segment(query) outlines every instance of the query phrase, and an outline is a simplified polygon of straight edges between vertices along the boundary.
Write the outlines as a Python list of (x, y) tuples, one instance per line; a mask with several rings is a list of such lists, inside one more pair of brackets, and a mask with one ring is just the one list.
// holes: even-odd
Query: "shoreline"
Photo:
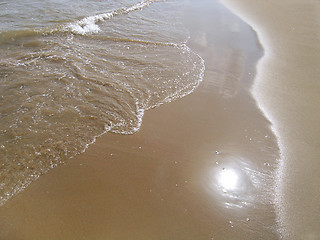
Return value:
[[(318, 71), (315, 63), (320, 60), (320, 50), (317, 44), (319, 37), (319, 30), (317, 31), (319, 24), (319, 5), (315, 2), (304, 3), (298, 0), (293, 2), (285, 1), (275, 7), (270, 3), (251, 6), (231, 0), (222, 0), (223, 4), (253, 27), (258, 34), (265, 51), (265, 56), (258, 62), (256, 80), (252, 88), (252, 93), (258, 105), (265, 115), (272, 123), (271, 128), (277, 137), (280, 153), (279, 165), (276, 178), (276, 204), (280, 233), (284, 239), (318, 239), (320, 232), (316, 226), (320, 223), (319, 213), (320, 209), (311, 203), (319, 201), (320, 197), (317, 187), (320, 182), (318, 176), (320, 169), (316, 159), (320, 154), (316, 143), (319, 139), (317, 133), (320, 128), (313, 122), (320, 118), (316, 107), (316, 89), (320, 89), (316, 80)], [(257, 15), (262, 9), (268, 9), (261, 16)], [(303, 93), (295, 88), (299, 86), (307, 92)], [(306, 80), (307, 88), (302, 85), (303, 80), (302, 75)], [(307, 161), (301, 163), (300, 159)], [(305, 188), (310, 190), (301, 190)]]
[(82, 154), (44, 175), (26, 189), (0, 208), (0, 215), (7, 217), (0, 220), (0, 237), (32, 239), (81, 239), (104, 239), (108, 237), (118, 239), (210, 239), (278, 239), (272, 195), (273, 176), (276, 166), (275, 158), (278, 151), (273, 133), (269, 129), (270, 123), (256, 106), (256, 102), (249, 93), (249, 87), (255, 82), (256, 62), (262, 55), (254, 31), (219, 4), (211, 1), (199, 1), (186, 12), (185, 22), (192, 31), (188, 46), (206, 60), (206, 70), (204, 80), (192, 94), (172, 102), (146, 112), (140, 131), (132, 135), (104, 134)]
[(276, 195), (276, 199), (274, 199), (274, 203), (277, 209), (278, 224), (281, 224), (277, 227), (281, 237), (282, 238), (287, 235), (287, 234), (283, 228), (283, 220), (279, 214), (282, 212), (281, 205), (284, 204), (283, 201), (279, 201), (281, 198), (281, 194), (278, 188), (281, 188), (281, 173), (284, 166), (283, 159), (283, 152), (284, 146), (281, 141), (282, 139), (279, 132), (276, 124), (276, 120), (272, 114), (272, 110), (268, 109), (265, 105), (261, 99), (259, 95), (259, 81), (264, 81), (260, 78), (263, 78), (263, 67), (265, 62), (272, 58), (271, 56), (272, 48), (270, 47), (270, 43), (268, 43), (267, 37), (265, 37), (263, 32), (256, 22), (250, 19), (250, 17), (246, 17), (246, 11), (242, 9), (239, 11), (239, 7), (235, 6), (227, 0), (218, 0), (226, 7), (232, 12), (236, 15), (240, 17), (243, 21), (249, 24), (257, 34), (257, 37), (262, 46), (264, 51), (264, 55), (260, 58), (256, 66), (256, 70), (257, 70), (254, 82), (250, 89), (250, 91), (255, 99), (258, 107), (272, 124), (270, 126), (271, 131), (275, 134), (279, 148), (279, 152), (278, 167), (276, 173), (276, 183), (274, 186), (274, 190)]

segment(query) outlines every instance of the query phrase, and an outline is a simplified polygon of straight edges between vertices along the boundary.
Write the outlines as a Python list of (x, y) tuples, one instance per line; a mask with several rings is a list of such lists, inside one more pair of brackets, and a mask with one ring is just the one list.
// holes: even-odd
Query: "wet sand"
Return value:
[(281, 158), (277, 176), (277, 209), (279, 221), (281, 225), (280, 229), (285, 239), (320, 239), (320, 189), (320, 147), (320, 129), (319, 125), (320, 115), (320, 85), (319, 81), (320, 71), (319, 65), (320, 61), (320, 6), (319, 1), (273, 1), (255, 2), (226, 0), (227, 5), (237, 13), (257, 30), (260, 39), (266, 51), (266, 55), (258, 65), (258, 75), (254, 85), (253, 92), (259, 104), (273, 124), (273, 128), (278, 137), (281, 150)]
[(253, 29), (216, 1), (202, 0), (193, 2), (185, 11), (185, 23), (191, 34), (191, 38), (188, 45), (203, 57), (206, 63), (206, 68), (204, 80), (196, 91), (190, 95), (176, 101), (146, 112), (140, 131), (133, 135), (107, 134), (101, 137), (84, 153), (44, 175), (0, 208), (0, 239), (155, 239), (279, 239), (279, 216), (275, 194), (279, 165), (279, 154), (276, 138), (270, 128), (271, 124), (259, 107), (250, 92), (254, 82), (257, 61), (262, 57), (263, 50)]

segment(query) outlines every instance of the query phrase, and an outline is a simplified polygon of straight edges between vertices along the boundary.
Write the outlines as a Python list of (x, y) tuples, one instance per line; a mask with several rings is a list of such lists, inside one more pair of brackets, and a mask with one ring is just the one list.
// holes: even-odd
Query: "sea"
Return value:
[(10, 198), (51, 169), (81, 153), (101, 135), (107, 132), (122, 134), (133, 134), (140, 129), (145, 111), (182, 97), (194, 91), (202, 80), (204, 73), (204, 60), (188, 46), (189, 31), (182, 23), (180, 14), (185, 4), (185, 0), (139, 0), (31, 0), (27, 1), (17, 0), (0, 1), (0, 142), (0, 206)]

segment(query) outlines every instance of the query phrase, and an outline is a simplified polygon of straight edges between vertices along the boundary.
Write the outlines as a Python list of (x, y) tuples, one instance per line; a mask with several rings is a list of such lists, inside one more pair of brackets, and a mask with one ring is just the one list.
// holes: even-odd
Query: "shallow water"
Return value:
[(83, 153), (39, 178), (24, 191), (17, 195), (0, 208), (0, 234), (3, 238), (44, 239), (160, 239), (206, 240), (213, 239), (279, 239), (274, 202), (275, 198), (275, 170), (277, 166), (277, 147), (275, 137), (270, 129), (270, 123), (258, 107), (249, 90), (253, 83), (257, 61), (262, 57), (263, 51), (252, 28), (231, 13), (217, 1), (207, 0), (199, 0), (190, 2), (184, 12), (183, 21), (190, 32), (189, 46), (202, 56), (205, 62), (206, 69), (203, 81), (193, 93), (176, 101), (146, 112), (141, 128), (136, 134), (124, 135), (108, 133), (102, 136)]
[(1, 25), (0, 34), (1, 59), (0, 64), (0, 112), (1, 116), (0, 135), (0, 180), (1, 184), (0, 197), (0, 205), (35, 179), (55, 166), (84, 151), (88, 145), (94, 141), (96, 137), (108, 131), (124, 134), (131, 134), (137, 131), (140, 127), (144, 111), (189, 94), (195, 89), (203, 78), (204, 61), (185, 44), (189, 37), (188, 32), (182, 25), (179, 17), (182, 1), (159, 2), (146, 0), (141, 2), (123, 1), (27, 1), (15, 1), (5, 2), (0, 5), (1, 10), (0, 20), (6, 23)]

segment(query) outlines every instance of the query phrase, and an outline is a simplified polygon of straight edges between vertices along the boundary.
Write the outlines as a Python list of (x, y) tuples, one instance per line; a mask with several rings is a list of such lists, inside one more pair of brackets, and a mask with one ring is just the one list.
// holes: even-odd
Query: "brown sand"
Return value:
[(320, 143), (320, 129), (319, 125), (320, 117), (320, 84), (319, 80), (320, 72), (320, 2), (315, 0), (311, 1), (296, 0), (274, 1), (242, 1), (226, 0), (225, 2), (256, 29), (266, 51), (266, 55), (259, 64), (258, 75), (254, 88), (254, 93), (259, 103), (274, 124), (273, 128), (278, 136), (281, 150), (281, 164), (278, 170), (277, 209), (284, 239), (320, 239)]
[(149, 111), (145, 115), (142, 127), (138, 133), (128, 136), (109, 134), (103, 136), (83, 154), (46, 174), (0, 208), (0, 239), (10, 240), (17, 239), (29, 240), (44, 239), (149, 239), (177, 240), (226, 239), (279, 239), (274, 204), (274, 185), (278, 154), (276, 140), (270, 129), (270, 124), (259, 109), (249, 91), (255, 75), (255, 64), (262, 55), (262, 50), (252, 29), (217, 2), (206, 0), (194, 2), (186, 12), (185, 22), (191, 32), (190, 47), (199, 53), (206, 62), (205, 80), (195, 92), (184, 98)]

